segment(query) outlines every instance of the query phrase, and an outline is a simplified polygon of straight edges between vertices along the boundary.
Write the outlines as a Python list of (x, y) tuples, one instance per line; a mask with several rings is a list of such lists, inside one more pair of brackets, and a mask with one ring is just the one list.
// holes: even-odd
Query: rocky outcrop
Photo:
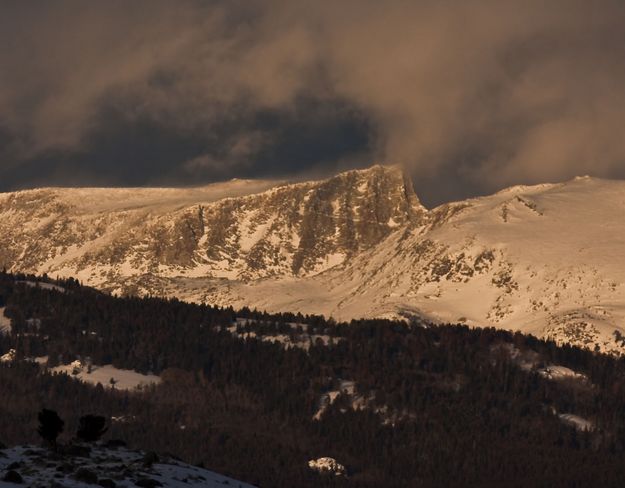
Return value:
[(344, 466), (336, 461), (334, 458), (328, 457), (323, 457), (315, 460), (310, 460), (308, 464), (311, 469), (321, 473), (328, 473), (333, 474), (337, 476), (341, 476), (347, 474)]

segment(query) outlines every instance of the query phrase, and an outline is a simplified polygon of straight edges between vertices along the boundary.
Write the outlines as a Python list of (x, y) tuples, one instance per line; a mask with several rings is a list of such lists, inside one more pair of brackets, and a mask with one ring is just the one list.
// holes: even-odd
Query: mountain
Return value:
[(0, 195), (1, 237), (0, 263), (12, 269), (46, 272), (62, 275), (72, 274), (94, 285), (123, 292), (125, 278), (151, 274), (158, 277), (222, 278), (247, 282), (268, 277), (303, 277), (318, 274), (378, 244), (398, 228), (416, 222), (425, 211), (400, 170), (377, 167), (367, 171), (352, 171), (324, 181), (275, 186), (261, 193), (253, 193), (259, 188), (275, 185), (271, 182), (237, 181), (188, 190), (174, 189), (42, 189)]
[(513, 187), (489, 196), (445, 204), (428, 211), (419, 201), (410, 180), (399, 167), (375, 166), (369, 169), (346, 172), (325, 180), (290, 184), (267, 181), (236, 181), (192, 189), (42, 189), (0, 194), (0, 264), (11, 270), (77, 277), (83, 282), (117, 294), (133, 293), (175, 296), (192, 301), (329, 315), (342, 319), (362, 317), (413, 318), (513, 329), (605, 351), (623, 351), (621, 335), (625, 333), (625, 264), (620, 256), (625, 244), (625, 182), (582, 177), (565, 183)]
[(71, 449), (56, 452), (33, 446), (19, 446), (11, 448), (0, 449), (0, 487), (7, 488), (26, 485), (32, 487), (65, 487), (80, 488), (93, 486), (114, 487), (180, 487), (195, 486), (209, 488), (228, 486), (235, 488), (253, 488), (252, 486), (198, 467), (192, 466), (170, 457), (161, 460), (157, 454), (131, 450), (113, 441), (90, 446), (76, 445)]

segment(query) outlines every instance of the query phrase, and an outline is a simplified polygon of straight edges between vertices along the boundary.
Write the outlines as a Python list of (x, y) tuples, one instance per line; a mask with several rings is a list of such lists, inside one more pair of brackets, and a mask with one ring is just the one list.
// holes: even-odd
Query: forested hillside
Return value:
[[(108, 437), (124, 439), (133, 447), (171, 453), (188, 461), (263, 487), (536, 486), (620, 486), (625, 475), (625, 363), (623, 359), (494, 329), (471, 329), (465, 326), (368, 320), (339, 323), (321, 317), (227, 309), (153, 298), (115, 298), (69, 280), (58, 282), (2, 273), (0, 277), (0, 309), (12, 326), (0, 335), (0, 357), (13, 349), (16, 353), (0, 364), (0, 441), (7, 445), (36, 441), (36, 414), (43, 406), (57, 410), (73, 433), (78, 417), (90, 412), (111, 418)], [(90, 386), (63, 374), (54, 374), (30, 359), (46, 357), (48, 368), (78, 359), (161, 376), (162, 383), (131, 392), (104, 385)], [(328, 455), (347, 467), (345, 475), (320, 474), (309, 468), (307, 461)]]

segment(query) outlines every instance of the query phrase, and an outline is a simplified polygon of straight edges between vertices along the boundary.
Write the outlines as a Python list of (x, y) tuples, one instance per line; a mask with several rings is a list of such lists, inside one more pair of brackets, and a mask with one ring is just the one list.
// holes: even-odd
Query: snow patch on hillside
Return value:
[[(50, 372), (66, 374), (86, 383), (95, 385), (99, 383), (106, 387), (111, 387), (121, 390), (133, 390), (160, 382), (160, 377), (152, 374), (142, 374), (132, 370), (127, 370), (116, 368), (110, 364), (101, 366), (93, 365), (87, 365), (78, 360), (68, 364), (50, 368)], [(40, 362), (48, 358), (38, 358)]]
[(563, 366), (555, 365), (551, 365), (544, 368), (539, 369), (538, 373), (546, 379), (558, 381), (559, 380), (570, 379), (586, 381), (588, 380), (587, 376), (583, 374), (574, 371), (569, 368)]
[(322, 394), (319, 400), (317, 412), (313, 416), (313, 420), (320, 420), (327, 408), (334, 403), (340, 394), (343, 394), (351, 398), (352, 408), (358, 408), (363, 403), (363, 399), (359, 396), (356, 396), (356, 389), (354, 381), (346, 380), (340, 380), (339, 385), (337, 389), (328, 391)]
[(0, 307), (0, 333), (7, 334), (11, 333), (11, 319), (5, 316), (5, 307)]
[(231, 326), (227, 329), (234, 335), (242, 339), (257, 339), (263, 342), (279, 344), (286, 348), (296, 347), (307, 351), (311, 346), (319, 343), (327, 346), (335, 339), (327, 335), (314, 334), (310, 335), (305, 333), (292, 335), (276, 333), (278, 334), (267, 334), (259, 335), (252, 331), (248, 332), (237, 332), (236, 326)]
[(590, 431), (594, 429), (594, 423), (584, 418), (574, 414), (568, 413), (558, 415), (559, 419), (564, 423), (575, 428), (580, 431)]
[(61, 292), (67, 292), (65, 288), (55, 284), (39, 281), (34, 281), (26, 280), (24, 281), (17, 281), (17, 283), (21, 283), (26, 285), (32, 288), (39, 288), (47, 290), (53, 290)]

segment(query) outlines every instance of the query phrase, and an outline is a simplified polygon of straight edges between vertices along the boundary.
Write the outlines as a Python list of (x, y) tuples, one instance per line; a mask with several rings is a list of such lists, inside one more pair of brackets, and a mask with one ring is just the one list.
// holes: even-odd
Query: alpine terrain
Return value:
[(340, 319), (371, 317), (419, 319), (520, 330), (540, 336), (604, 351), (617, 352), (624, 350), (625, 318), (625, 269), (620, 258), (625, 244), (625, 182), (582, 177), (564, 183), (513, 187), (489, 196), (450, 203), (428, 210), (421, 204), (407, 175), (398, 167), (375, 166), (369, 169), (349, 171), (325, 180), (288, 184), (279, 182), (238, 180), (191, 189), (76, 189), (48, 188), (0, 194), (0, 264), (9, 270), (63, 277), (73, 276), (85, 283), (116, 294), (159, 295), (228, 306), (322, 314)]

